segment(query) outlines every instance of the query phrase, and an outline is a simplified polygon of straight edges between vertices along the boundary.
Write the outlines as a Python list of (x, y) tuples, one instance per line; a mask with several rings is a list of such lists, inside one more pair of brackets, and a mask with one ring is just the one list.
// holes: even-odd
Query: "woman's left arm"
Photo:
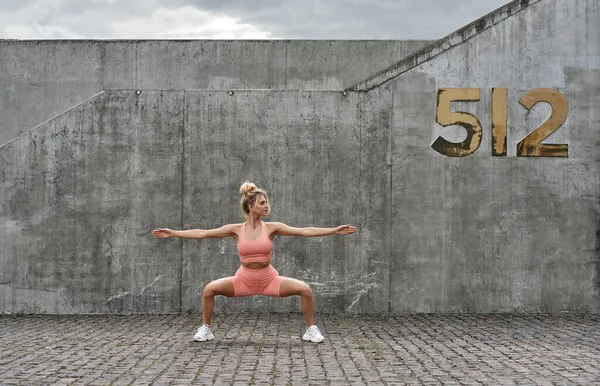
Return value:
[(279, 235), (313, 237), (333, 235), (346, 235), (351, 234), (356, 232), (356, 228), (348, 224), (339, 226), (335, 228), (323, 228), (311, 227), (301, 228), (291, 227), (285, 224), (277, 222), (273, 222), (269, 224), (275, 228), (275, 233)]

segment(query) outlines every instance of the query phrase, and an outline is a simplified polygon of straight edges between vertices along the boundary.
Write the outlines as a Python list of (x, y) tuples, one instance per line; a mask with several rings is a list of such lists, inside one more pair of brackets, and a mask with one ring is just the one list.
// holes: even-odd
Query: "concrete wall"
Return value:
[[(539, 2), (429, 61), (406, 72), (382, 86), (393, 94), (392, 125), (392, 278), (390, 298), (392, 312), (415, 312), (598, 311), (600, 307), (600, 84), (600, 5), (595, 1), (552, 0)], [(477, 115), (483, 126), (482, 144), (474, 154), (458, 158), (443, 156), (429, 147), (439, 135), (458, 143), (465, 138), (465, 130), (456, 126), (444, 128), (436, 124), (437, 89), (454, 87), (481, 88), (481, 101), (452, 103), (452, 109)], [(550, 106), (542, 102), (529, 111), (518, 103), (528, 90), (541, 87), (558, 89), (567, 98), (569, 109), (567, 121), (543, 143), (568, 144), (569, 158), (516, 157), (516, 144), (550, 116)], [(506, 157), (491, 157), (491, 91), (493, 87), (508, 87), (508, 153)]]
[(183, 119), (183, 92), (150, 92), (137, 99), (134, 92), (103, 94), (32, 132), (21, 137), (0, 149), (0, 214), (0, 295), (2, 311), (34, 313), (147, 312), (174, 312), (180, 308), (180, 259), (168, 243), (152, 243), (149, 226), (158, 222), (181, 223), (181, 206)]
[[(318, 312), (546, 312), (578, 311), (597, 312), (600, 308), (600, 151), (600, 13), (597, 1), (540, 0), (368, 92), (277, 90), (238, 90), (231, 96), (224, 90), (182, 90), (106, 91), (0, 149), (0, 312), (74, 313), (79, 312), (165, 312), (198, 311), (201, 291), (208, 281), (233, 274), (238, 265), (234, 240), (161, 240), (151, 237), (153, 227), (210, 228), (242, 220), (237, 209), (239, 184), (248, 178), (269, 191), (274, 205), (270, 220), (297, 226), (331, 226), (354, 223), (360, 232), (348, 237), (299, 238), (277, 237), (272, 261), (280, 273), (307, 281), (313, 287)], [(526, 91), (540, 87), (557, 88), (569, 102), (568, 121), (545, 143), (568, 143), (569, 158), (516, 158), (515, 144), (547, 118), (550, 111), (543, 103), (528, 111), (517, 102)], [(478, 115), (483, 127), (483, 143), (473, 155), (457, 158), (443, 156), (430, 147), (438, 135), (455, 142), (464, 139), (464, 129), (436, 125), (437, 90), (452, 87), (481, 87), (481, 101), (453, 103), (451, 108)], [(491, 87), (508, 87), (508, 156), (491, 157)], [(262, 310), (299, 310), (298, 299), (217, 299), (217, 311)]]
[(156, 90), (189, 89), (287, 89), (332, 90), (341, 89), (423, 47), (428, 41), (366, 41), (0, 41), (0, 141), (1, 145), (103, 90), (118, 89), (152, 89)]
[[(389, 285), (388, 235), (389, 211), (389, 154), (376, 151), (389, 145), (389, 130), (378, 131), (381, 124), (389, 126), (389, 104), (376, 95), (356, 94), (346, 97), (339, 92), (263, 91), (236, 92), (232, 97), (222, 91), (143, 91), (139, 96), (132, 90), (104, 93), (3, 147), (0, 187), (0, 244), (7, 247), (0, 251), (2, 312), (80, 313), (93, 312), (172, 312), (198, 310), (202, 288), (208, 281), (233, 274), (239, 265), (234, 239), (191, 241), (155, 239), (149, 231), (159, 226), (181, 229), (218, 227), (225, 223), (242, 222), (237, 192), (242, 181), (247, 178), (269, 190), (273, 206), (272, 220), (299, 226), (336, 226), (350, 221), (362, 230), (352, 237), (331, 237), (314, 239), (279, 237), (272, 257), (281, 274), (309, 281), (317, 293), (319, 309), (388, 311)], [(252, 299), (219, 302), (218, 310), (254, 309), (263, 303), (276, 310), (296, 310), (298, 299)]]
[[(239, 209), (239, 186), (246, 178), (268, 189), (273, 208), (269, 221), (279, 221), (295, 226), (331, 227), (351, 222), (362, 230), (351, 237), (292, 238), (276, 237), (272, 261), (281, 274), (310, 282), (317, 294), (317, 308), (327, 310), (369, 310), (388, 311), (389, 269), (386, 223), (389, 218), (389, 161), (387, 153), (377, 151), (389, 145), (388, 131), (378, 132), (380, 123), (389, 116), (389, 104), (381, 104), (382, 99), (360, 94), (345, 97), (339, 92), (238, 92), (231, 97), (225, 93), (186, 92), (185, 180), (184, 227), (216, 228), (222, 224), (243, 222)], [(183, 266), (182, 309), (198, 310), (203, 285), (214, 278), (232, 275), (239, 265), (235, 241), (229, 238), (221, 241), (185, 242), (183, 248)], [(298, 298), (285, 300), (256, 297), (247, 299), (220, 300), (224, 310), (256, 309), (259, 305), (278, 310), (298, 310)]]

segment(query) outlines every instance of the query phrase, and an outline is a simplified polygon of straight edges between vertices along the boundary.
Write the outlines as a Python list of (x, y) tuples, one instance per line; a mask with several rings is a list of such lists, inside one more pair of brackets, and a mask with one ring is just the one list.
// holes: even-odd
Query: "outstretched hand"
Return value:
[(355, 227), (348, 224), (344, 225), (342, 225), (336, 228), (335, 230), (335, 234), (338, 235), (346, 235), (355, 233), (357, 229)]
[(173, 237), (173, 232), (171, 229), (165, 228), (160, 228), (153, 230), (152, 233), (155, 237), (160, 238), (164, 238), (164, 239), (168, 238)]

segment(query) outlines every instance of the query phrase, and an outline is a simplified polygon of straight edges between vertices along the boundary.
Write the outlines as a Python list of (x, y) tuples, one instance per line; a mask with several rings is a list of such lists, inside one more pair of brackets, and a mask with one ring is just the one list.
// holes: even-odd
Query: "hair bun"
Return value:
[(244, 195), (249, 193), (256, 189), (257, 188), (255, 184), (249, 181), (245, 181), (241, 186), (240, 190), (240, 194)]

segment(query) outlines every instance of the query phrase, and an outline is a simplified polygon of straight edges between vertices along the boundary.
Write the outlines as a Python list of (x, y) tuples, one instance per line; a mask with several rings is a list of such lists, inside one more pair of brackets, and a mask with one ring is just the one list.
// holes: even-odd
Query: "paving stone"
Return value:
[(327, 340), (320, 345), (301, 341), (304, 328), (301, 314), (240, 314), (216, 315), (212, 323), (215, 339), (210, 342), (189, 342), (200, 321), (199, 315), (147, 315), (124, 316), (102, 315), (64, 316), (28, 315), (0, 316), (0, 384), (66, 384), (79, 385), (98, 384), (171, 385), (198, 384), (332, 385), (497, 384), (536, 385), (563, 384), (600, 384), (600, 316), (592, 314), (534, 315), (428, 315), (376, 316), (319, 315), (319, 325)]

